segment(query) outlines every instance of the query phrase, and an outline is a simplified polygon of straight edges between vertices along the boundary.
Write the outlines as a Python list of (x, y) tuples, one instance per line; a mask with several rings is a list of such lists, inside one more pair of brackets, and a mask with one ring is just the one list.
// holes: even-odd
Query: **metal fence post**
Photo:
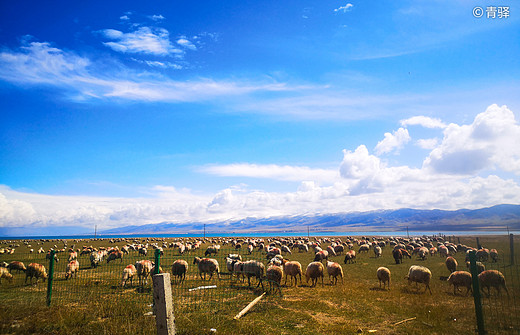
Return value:
[(514, 255), (514, 236), (512, 233), (509, 235), (510, 241), (510, 253), (511, 265), (513, 265), (515, 264)]
[(54, 264), (56, 251), (51, 249), (50, 253), (49, 270), (48, 278), (47, 295), (47, 306), (50, 306), (51, 302), (52, 290), (53, 279), (54, 269)]
[(473, 293), (475, 309), (477, 324), (478, 334), (482, 335), (486, 334), (484, 326), (484, 321), (482, 307), (481, 296), (480, 292), (479, 283), (478, 272), (476, 264), (476, 251), (472, 250), (469, 255), (470, 261), (470, 269), (472, 277), (472, 281)]
[(175, 322), (173, 310), (173, 305), (172, 292), (170, 278), (170, 273), (163, 273), (161, 274), (157, 274), (153, 276), (153, 291), (154, 303), (156, 314), (156, 326), (158, 335), (175, 335)]
[(155, 262), (154, 275), (160, 273), (159, 268), (160, 270), (160, 249), (155, 249)]

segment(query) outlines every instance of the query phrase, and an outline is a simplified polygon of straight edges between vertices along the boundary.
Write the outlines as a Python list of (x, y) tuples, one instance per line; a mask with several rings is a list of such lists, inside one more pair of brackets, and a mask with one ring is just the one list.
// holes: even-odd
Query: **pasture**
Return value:
[[(213, 327), (219, 334), (346, 334), (365, 333), (388, 334), (475, 334), (476, 324), (473, 296), (460, 293), (454, 296), (453, 287), (445, 280), (449, 275), (444, 258), (438, 254), (421, 261), (416, 254), (399, 265), (395, 263), (390, 244), (383, 248), (381, 257), (376, 258), (372, 248), (366, 253), (358, 254), (355, 263), (344, 264), (344, 254), (328, 258), (342, 265), (344, 275), (343, 284), (332, 285), (326, 273), (323, 287), (320, 279), (314, 288), (304, 281), (296, 286), (282, 285), (282, 294), (272, 291), (240, 320), (233, 320), (234, 316), (262, 291), (253, 278), (251, 286), (224, 273), (221, 279), (201, 280), (193, 262), (194, 256), (203, 257), (207, 247), (216, 243), (222, 246), (215, 258), (219, 261), (221, 272), (226, 272), (225, 255), (239, 252), (244, 260), (253, 259), (262, 260), (267, 269), (266, 252), (256, 250), (250, 255), (244, 247), (238, 250), (223, 242), (232, 238), (211, 238), (203, 242), (199, 249), (180, 255), (178, 248), (165, 248), (161, 261), (162, 270), (170, 272), (173, 261), (183, 258), (190, 264), (186, 279), (182, 284), (177, 280), (172, 284), (177, 334), (208, 334)], [(13, 282), (2, 279), (0, 286), (0, 334), (124, 334), (155, 334), (155, 319), (150, 314), (152, 300), (150, 278), (147, 285), (139, 286), (135, 277), (132, 284), (121, 288), (121, 274), (124, 267), (141, 259), (153, 260), (153, 249), (149, 248), (147, 257), (135, 251), (107, 264), (105, 259), (97, 268), (91, 268), (88, 255), (79, 255), (80, 269), (76, 278), (65, 280), (68, 252), (59, 253), (60, 262), (56, 263), (51, 307), (45, 306), (47, 283), (24, 284), (25, 273), (13, 271)], [(510, 324), (519, 325), (520, 312), (518, 306), (520, 281), (517, 267), (505, 268), (509, 262), (509, 238), (505, 236), (480, 236), (480, 243), (486, 248), (499, 250), (498, 263), (484, 262), (487, 269), (498, 269), (505, 274), (509, 295), (492, 293), (491, 298), (483, 297), (486, 327), (490, 334), (512, 332)], [(37, 240), (27, 241), (31, 248), (22, 241), (0, 241), (0, 249), (19, 243), (13, 254), (0, 253), (0, 262), (22, 261), (27, 265), (32, 262), (44, 264), (48, 271), (49, 262), (44, 255), (36, 253), (39, 248), (76, 249), (86, 245), (96, 247), (119, 247), (134, 242), (134, 239), (116, 240), (112, 244), (108, 239), (96, 240), (65, 241), (66, 247), (62, 240), (44, 241)], [(431, 292), (424, 293), (424, 285), (411, 285), (404, 279), (411, 265), (423, 265), (432, 271)], [(313, 250), (299, 253), (294, 247), (291, 254), (283, 254), (284, 258), (301, 262), (304, 274), (306, 266), (315, 259)], [(390, 289), (381, 289), (375, 272), (382, 265), (391, 271)], [(160, 245), (178, 242), (179, 238), (135, 238), (137, 242)], [(459, 270), (466, 270), (464, 251), (454, 254)], [(475, 237), (460, 237), (460, 243), (472, 247), (477, 247)], [(321, 243), (323, 250), (334, 240), (346, 241), (346, 237), (335, 237)], [(188, 289), (211, 285), (218, 287), (190, 291)], [(515, 239), (515, 251), (520, 251), (520, 244)], [(267, 246), (274, 238), (263, 238)], [(295, 238), (279, 238), (288, 242)], [(354, 243), (354, 251), (358, 251), (359, 245)], [(490, 307), (501, 306), (498, 310)]]

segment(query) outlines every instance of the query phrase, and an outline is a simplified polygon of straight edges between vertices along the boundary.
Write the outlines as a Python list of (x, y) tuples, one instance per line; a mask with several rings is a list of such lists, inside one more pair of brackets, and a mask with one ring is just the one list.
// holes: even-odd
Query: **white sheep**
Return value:
[(1, 285), (1, 280), (2, 278), (6, 278), (9, 282), (12, 282), (13, 277), (5, 267), (0, 267), (0, 283)]
[(456, 271), (457, 269), (458, 264), (456, 260), (456, 259), (451, 256), (450, 256), (448, 257), (447, 257), (445, 262), (448, 270), (452, 273)]
[[(210, 281), (212, 277), (214, 272), (216, 272), (219, 280), (220, 280), (220, 273), (218, 261), (216, 259), (208, 258), (203, 258), (195, 257), (194, 260), (193, 264), (197, 264), (198, 268), (199, 274), (202, 280), (205, 280), (206, 276), (206, 272), (207, 273), (211, 274), (209, 279)], [(203, 278), (202, 274), (204, 274), (204, 279)]]
[(79, 262), (76, 260), (71, 260), (67, 265), (67, 267), (65, 277), (66, 280), (73, 277), (73, 275), (76, 275), (77, 278), (77, 273), (79, 270)]
[(151, 261), (147, 260), (141, 260), (137, 262), (136, 261), (135, 266), (138, 277), (138, 282), (140, 286), (145, 285), (147, 284), (147, 280), (150, 275), (152, 271), (153, 265)]
[(432, 276), (431, 272), (428, 268), (421, 266), (413, 265), (409, 268), (409, 272), (408, 275), (404, 278), (408, 279), (409, 286), (411, 282), (421, 283), (425, 284), (425, 292), (427, 288), (428, 289), (431, 295), (432, 293), (429, 284)]
[(271, 265), (266, 271), (266, 277), (268, 281), (271, 292), (273, 290), (273, 286), (276, 286), (281, 294), (281, 290), (280, 286), (281, 280), (283, 277), (283, 268), (279, 266), (275, 265)]
[(391, 273), (389, 269), (385, 267), (379, 267), (376, 272), (377, 277), (379, 281), (380, 289), (381, 287), (381, 283), (383, 283), (383, 288), (386, 288), (386, 283), (388, 283), (388, 289), (390, 289), (390, 285)]
[(30, 263), (27, 267), (26, 271), (26, 275), (25, 282), (26, 284), (27, 279), (30, 278), (30, 282), (32, 285), (32, 280), (34, 276), (36, 279), (36, 285), (40, 279), (38, 278), (42, 278), (44, 282), (47, 278), (46, 268), (42, 265), (37, 263)]
[(377, 244), (374, 248), (374, 254), (376, 258), (378, 258), (382, 256), (382, 248), (378, 245)]
[(137, 271), (135, 266), (131, 264), (129, 264), (123, 269), (122, 276), (121, 285), (123, 288), (126, 284), (129, 279), (130, 281), (130, 283), (133, 284), (133, 277), (136, 275)]

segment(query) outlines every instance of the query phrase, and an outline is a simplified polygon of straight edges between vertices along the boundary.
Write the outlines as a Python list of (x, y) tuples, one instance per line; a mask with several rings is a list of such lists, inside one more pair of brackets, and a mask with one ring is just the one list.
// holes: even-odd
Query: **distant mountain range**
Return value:
[[(309, 215), (284, 216), (265, 218), (247, 218), (240, 220), (206, 223), (206, 233), (270, 233), (307, 232), (308, 229), (314, 233), (319, 232), (357, 232), (361, 231), (374, 232), (381, 232), (402, 231), (408, 229), (412, 231), (432, 231), (436, 232), (465, 231), (505, 230), (507, 226), (511, 230), (520, 230), (520, 205), (509, 205), (505, 204), (476, 210), (462, 209), (453, 211), (439, 210), (421, 210), (404, 208), (395, 210), (382, 210), (363, 212)], [(205, 224), (200, 222), (185, 223), (164, 222), (156, 224), (135, 225), (112, 229), (99, 232), (101, 234), (167, 234), (202, 233)]]

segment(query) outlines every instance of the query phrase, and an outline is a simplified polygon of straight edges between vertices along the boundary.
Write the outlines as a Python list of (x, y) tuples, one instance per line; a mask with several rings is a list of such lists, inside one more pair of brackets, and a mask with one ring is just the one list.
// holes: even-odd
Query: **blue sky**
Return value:
[[(433, 1), (215, 1), (199, 2), (185, 1), (148, 3), (128, 1), (47, 4), (35, 1), (0, 2), (0, 226), (28, 228), (62, 226), (111, 228), (127, 224), (222, 220), (239, 218), (408, 207), (450, 209), (483, 207), (501, 203), (520, 203), (520, 152), (515, 145), (520, 139), (520, 11), (515, 2)], [(484, 15), (478, 18), (472, 12), (479, 5)]]

